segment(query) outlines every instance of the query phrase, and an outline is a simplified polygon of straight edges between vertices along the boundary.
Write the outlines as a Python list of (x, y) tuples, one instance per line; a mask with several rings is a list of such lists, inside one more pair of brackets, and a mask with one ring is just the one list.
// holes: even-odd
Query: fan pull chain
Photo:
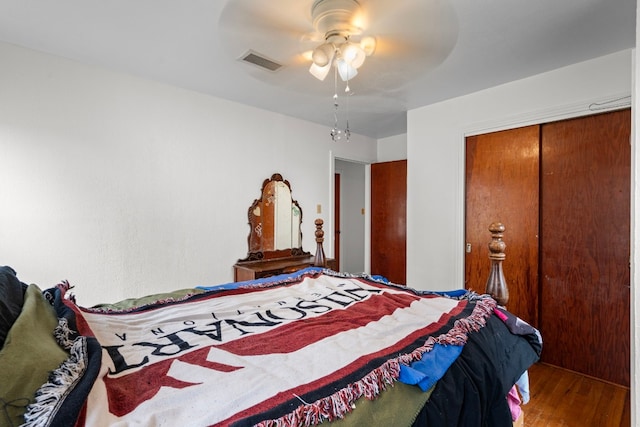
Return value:
[[(334, 93), (333, 97), (334, 105), (334, 126), (330, 133), (331, 137), (334, 142), (340, 141), (342, 138), (343, 131), (338, 128), (338, 108), (339, 108), (337, 84), (337, 67), (334, 70)], [(348, 116), (349, 112), (349, 105), (348, 98), (350, 94), (350, 89), (349, 84), (347, 79), (347, 84), (345, 89), (345, 93), (347, 93), (347, 110), (346, 127), (344, 131), (345, 138), (346, 142), (349, 142), (350, 138), (349, 120)]]

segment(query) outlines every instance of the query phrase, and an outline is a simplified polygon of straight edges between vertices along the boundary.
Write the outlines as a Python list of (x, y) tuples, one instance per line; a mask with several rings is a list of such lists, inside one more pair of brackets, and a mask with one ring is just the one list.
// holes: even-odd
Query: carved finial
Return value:
[(502, 239), (505, 231), (505, 226), (501, 223), (493, 223), (488, 227), (492, 235), (492, 240), (489, 244), (489, 257), (491, 261), (491, 271), (486, 286), (486, 293), (492, 296), (500, 305), (505, 306), (509, 298), (509, 294), (502, 268), (502, 262), (506, 257), (505, 253), (506, 245)]
[(489, 230), (492, 235), (492, 240), (489, 244), (489, 252), (490, 250), (489, 258), (492, 260), (504, 260), (506, 256), (505, 253), (506, 245), (502, 239), (504, 235), (505, 227), (502, 223), (493, 223), (489, 226)]
[(316, 228), (315, 233), (317, 245), (315, 257), (314, 266), (322, 267), (326, 267), (326, 260), (323, 248), (324, 235), (323, 226), (323, 220), (319, 218), (314, 221)]

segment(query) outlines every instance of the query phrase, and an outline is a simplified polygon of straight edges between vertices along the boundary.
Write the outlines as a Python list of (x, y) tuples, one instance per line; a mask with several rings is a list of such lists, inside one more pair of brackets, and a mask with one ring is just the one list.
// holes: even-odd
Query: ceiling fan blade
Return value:
[(458, 30), (458, 20), (454, 9), (449, 0), (408, 0), (391, 3), (384, 0), (361, 0), (361, 4), (366, 13), (365, 19), (366, 29), (363, 34), (376, 37), (375, 53), (367, 59), (362, 69), (362, 76), (366, 75), (367, 91), (376, 91), (383, 87), (387, 90), (394, 90), (413, 80), (421, 74), (425, 74), (445, 61), (457, 42)]
[(222, 43), (230, 54), (237, 58), (248, 50), (256, 51), (280, 63), (288, 63), (303, 52), (299, 45), (301, 41), (312, 39), (313, 31), (310, 21), (310, 5), (303, 1), (295, 0), (262, 1), (250, 0), (235, 0), (229, 1), (221, 13), (218, 27)]

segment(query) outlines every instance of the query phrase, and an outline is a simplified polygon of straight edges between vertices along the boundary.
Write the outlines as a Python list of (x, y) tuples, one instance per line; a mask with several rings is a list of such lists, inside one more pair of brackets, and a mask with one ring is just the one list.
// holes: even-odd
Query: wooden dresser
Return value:
[[(314, 266), (315, 260), (315, 256), (309, 254), (308, 256), (292, 257), (253, 261), (239, 262), (234, 265), (234, 282), (250, 280), (272, 276), (280, 274), (291, 273), (309, 267)], [(326, 259), (326, 267), (332, 269), (336, 269), (336, 263), (334, 259)]]

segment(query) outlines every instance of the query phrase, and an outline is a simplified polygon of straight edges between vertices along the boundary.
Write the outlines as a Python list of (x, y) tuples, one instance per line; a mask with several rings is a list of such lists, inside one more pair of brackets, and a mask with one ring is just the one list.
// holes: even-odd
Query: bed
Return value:
[[(314, 266), (298, 262), (294, 271), (213, 286), (202, 286), (85, 308), (73, 295), (73, 286), (67, 282), (45, 289), (33, 284), (27, 285), (11, 267), (0, 267), (0, 426), (128, 426), (310, 426), (322, 423), (338, 426), (511, 426), (517, 412), (517, 384), (526, 387), (526, 370), (539, 359), (543, 344), (538, 331), (509, 313), (503, 306), (508, 296), (501, 267), (504, 257), (503, 226), (492, 225), (491, 257), (492, 266), (487, 285), (492, 294), (481, 294), (470, 291), (419, 291), (374, 275), (341, 273), (325, 267), (322, 221), (317, 221)], [(293, 257), (310, 257), (297, 251)]]
[(288, 274), (206, 288), (195, 288), (91, 307), (81, 307), (70, 294), (71, 287), (67, 282), (42, 292), (37, 285), (24, 285), (10, 267), (1, 267), (3, 324), (7, 328), (0, 351), (2, 414), (2, 425), (181, 425), (250, 425), (279, 426), (312, 425), (331, 420), (337, 425), (466, 425), (510, 426), (512, 418), (506, 395), (540, 354), (541, 341), (537, 331), (510, 315), (490, 296), (465, 291), (445, 292), (418, 291), (386, 282), (384, 278), (340, 273), (319, 267), (310, 267)]

